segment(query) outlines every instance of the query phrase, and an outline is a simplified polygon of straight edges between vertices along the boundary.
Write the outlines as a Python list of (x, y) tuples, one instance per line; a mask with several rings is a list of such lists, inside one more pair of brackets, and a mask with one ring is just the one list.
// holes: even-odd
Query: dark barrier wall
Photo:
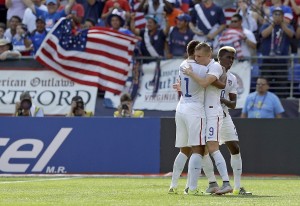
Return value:
[[(299, 147), (300, 143), (300, 119), (244, 119), (236, 118), (234, 120), (240, 139), (240, 144), (243, 162), (243, 173), (247, 174), (251, 174), (255, 173), (260, 174), (295, 174), (300, 175), (300, 151)], [(166, 173), (172, 171), (173, 163), (176, 156), (179, 150), (174, 148), (175, 138), (175, 125), (174, 118), (166, 118), (162, 120), (161, 139), (161, 172)], [(232, 172), (230, 164), (230, 156), (225, 144), (221, 148), (227, 163), (228, 171)]]
[(81, 118), (49, 117), (41, 118), (19, 117), (0, 117), (0, 173), (160, 173), (160, 155), (159, 151), (160, 145), (160, 118), (145, 118), (141, 119), (133, 118)]

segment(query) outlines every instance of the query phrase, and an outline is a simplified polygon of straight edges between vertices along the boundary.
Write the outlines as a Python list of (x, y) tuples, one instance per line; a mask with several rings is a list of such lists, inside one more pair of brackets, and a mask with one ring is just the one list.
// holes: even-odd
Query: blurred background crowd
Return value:
[[(290, 89), (288, 74), (291, 60), (296, 64), (298, 63), (297, 56), (299, 47), (300, 31), (300, 0), (0, 0), (0, 59), (4, 61), (7, 57), (26, 56), (34, 56), (49, 31), (61, 17), (72, 18), (74, 34), (94, 26), (106, 27), (130, 35), (135, 36), (140, 40), (135, 51), (135, 56), (169, 59), (179, 57), (184, 57), (187, 43), (193, 39), (209, 42), (215, 51), (225, 45), (236, 47), (238, 61), (249, 60), (255, 56), (264, 57), (254, 60), (258, 62), (260, 74), (269, 78), (270, 87), (281, 87), (282, 97), (287, 97)], [(146, 58), (143, 63), (151, 61)]]

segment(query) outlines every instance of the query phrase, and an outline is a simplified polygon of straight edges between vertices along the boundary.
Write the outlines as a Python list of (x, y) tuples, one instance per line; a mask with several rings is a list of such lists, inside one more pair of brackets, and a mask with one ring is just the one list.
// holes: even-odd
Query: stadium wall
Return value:
[[(300, 175), (300, 166), (299, 162), (300, 152), (299, 148), (300, 140), (300, 131), (299, 127), (300, 123), (300, 119), (246, 119), (234, 118), (233, 120), (236, 126), (239, 135), (241, 151), (243, 162), (243, 174), (283, 174)], [(162, 120), (161, 139), (161, 172), (164, 173), (172, 171), (173, 161), (178, 153), (179, 149), (174, 148), (175, 136), (175, 127), (174, 118), (166, 118)], [(221, 146), (221, 151), (224, 156), (227, 163), (228, 171), (232, 173), (230, 162), (230, 155), (225, 145)]]
[[(76, 118), (54, 117), (35, 118), (15, 117), (0, 117), (0, 174), (44, 174), (48, 173), (89, 174), (148, 174), (167, 173), (172, 171), (173, 162), (179, 150), (174, 147), (175, 139), (175, 123), (174, 118), (109, 118)], [(298, 127), (300, 119), (244, 119), (236, 118), (234, 121), (239, 134), (243, 161), (243, 170), (245, 174), (281, 174), (300, 175), (300, 166), (299, 162), (300, 152), (298, 148), (300, 141), (300, 131)], [(231, 172), (229, 153), (224, 145), (221, 149), (228, 165), (229, 172)]]

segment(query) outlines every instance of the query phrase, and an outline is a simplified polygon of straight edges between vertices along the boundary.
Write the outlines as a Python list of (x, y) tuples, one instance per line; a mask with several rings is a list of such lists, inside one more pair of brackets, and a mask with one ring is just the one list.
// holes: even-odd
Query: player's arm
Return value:
[(231, 109), (235, 109), (237, 101), (237, 95), (233, 93), (229, 93), (229, 100), (228, 100), (224, 98), (220, 98), (221, 103), (225, 104), (227, 107)]
[(182, 70), (183, 74), (184, 74), (190, 77), (194, 80), (201, 86), (205, 88), (212, 84), (213, 82), (217, 80), (217, 77), (213, 75), (208, 74), (206, 77), (207, 78), (202, 78), (197, 75), (197, 74), (193, 72), (191, 66), (187, 67), (189, 68), (182, 68)]
[(226, 81), (225, 79), (225, 83), (217, 79), (217, 80), (212, 83), (212, 85), (218, 88), (219, 89), (224, 89), (226, 86)]

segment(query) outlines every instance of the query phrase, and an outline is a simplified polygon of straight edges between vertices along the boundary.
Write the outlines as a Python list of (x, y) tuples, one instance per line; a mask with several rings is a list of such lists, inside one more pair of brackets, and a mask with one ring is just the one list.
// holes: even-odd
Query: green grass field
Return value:
[[(184, 178), (180, 179), (179, 186), (180, 194), (176, 195), (167, 194), (170, 182), (170, 178), (127, 178), (114, 177), (110, 178), (96, 177), (0, 177), (0, 205), (83, 205), (140, 205), (138, 206), (151, 205), (157, 206), (166, 205), (227, 205), (255, 205), (259, 206), (292, 205), (300, 205), (300, 177), (282, 178), (265, 178), (243, 177), (242, 182), (247, 190), (253, 192), (253, 196), (234, 196), (230, 195), (216, 196), (197, 196), (183, 195), (183, 191), (186, 179)], [(207, 180), (201, 176), (199, 183), (199, 188), (203, 190), (207, 185)]]

